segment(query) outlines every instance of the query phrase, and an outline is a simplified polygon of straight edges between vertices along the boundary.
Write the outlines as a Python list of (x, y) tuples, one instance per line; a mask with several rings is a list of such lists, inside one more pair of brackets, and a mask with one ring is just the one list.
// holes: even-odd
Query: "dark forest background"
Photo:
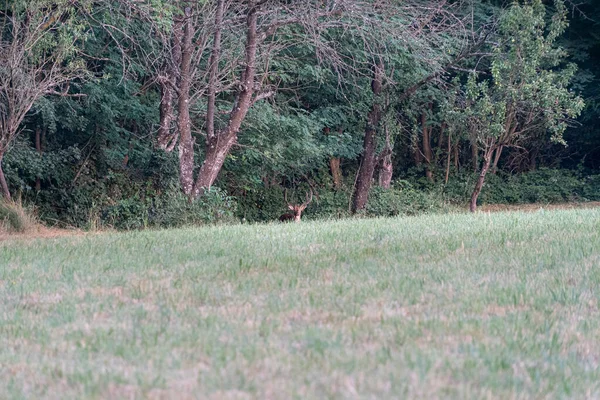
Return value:
[(10, 197), (18, 199), (46, 224), (62, 227), (132, 229), (234, 221), (274, 221), (287, 209), (286, 202), (301, 202), (310, 191), (314, 195), (302, 218), (338, 218), (352, 215), (385, 216), (447, 211), (471, 205), (600, 201), (600, 4), (593, 0), (571, 2), (551, 1), (293, 1), (180, 1), (132, 2), (8, 1), (1, 9), (2, 48), (0, 100), (0, 159)]

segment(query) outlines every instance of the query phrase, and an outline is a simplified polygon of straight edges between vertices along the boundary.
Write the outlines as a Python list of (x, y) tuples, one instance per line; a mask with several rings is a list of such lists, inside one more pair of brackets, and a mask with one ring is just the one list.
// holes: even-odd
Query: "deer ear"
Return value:
[(290, 210), (294, 210), (294, 206), (292, 205), (288, 205), (288, 207)]

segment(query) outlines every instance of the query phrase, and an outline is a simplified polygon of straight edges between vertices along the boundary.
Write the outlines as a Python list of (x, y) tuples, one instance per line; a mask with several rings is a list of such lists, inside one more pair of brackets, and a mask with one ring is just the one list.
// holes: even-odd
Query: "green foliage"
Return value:
[(319, 142), (321, 127), (316, 120), (301, 110), (291, 110), (283, 112), (266, 103), (254, 106), (246, 120), (245, 133), (240, 139), (241, 149), (228, 158), (227, 171), (233, 172), (240, 183), (245, 183), (245, 187), (253, 187), (262, 183), (261, 178), (265, 176), (290, 176), (307, 173), (323, 162), (328, 149)]
[(54, 189), (50, 192), (43, 192), (38, 195), (42, 205), (39, 209), (41, 219), (53, 224), (59, 221), (68, 225), (88, 229), (107, 227), (121, 229), (161, 228), (231, 222), (235, 220), (237, 205), (235, 200), (223, 191), (215, 187), (197, 202), (191, 202), (180, 191), (175, 184), (169, 184), (164, 188), (157, 188), (148, 183), (131, 181), (129, 176), (124, 174), (111, 174), (110, 178), (102, 182), (92, 182), (65, 190)]
[[(73, 2), (62, 0), (37, 0), (35, 1), (12, 1), (0, 3), (0, 158), (4, 154), (20, 131), (20, 126), (27, 114), (37, 101), (50, 94), (68, 92), (71, 81), (80, 82), (90, 76), (87, 66), (81, 55), (87, 36), (87, 23), (79, 14)], [(85, 6), (85, 0), (80, 6)]]
[[(481, 204), (507, 204), (556, 203), (600, 201), (600, 175), (581, 171), (542, 168), (538, 170), (517, 174), (511, 174), (501, 171), (496, 174), (489, 174), (478, 201)], [(452, 212), (463, 209), (469, 200), (477, 175), (472, 173), (463, 173), (453, 174), (447, 185), (440, 182), (431, 182), (424, 177), (420, 169), (413, 169), (394, 182), (391, 189), (386, 189), (376, 186), (371, 189), (367, 207), (363, 215), (371, 217), (378, 217)], [(288, 212), (283, 197), (283, 188), (277, 186), (249, 191), (237, 197), (239, 207), (237, 213), (239, 219), (250, 222), (263, 222), (276, 221), (281, 214)], [(328, 189), (328, 185), (323, 184), (318, 189), (317, 194), (302, 216), (303, 220), (347, 218), (351, 216), (349, 209), (351, 190), (348, 186), (341, 190)]]
[(69, 185), (74, 176), (73, 170), (68, 167), (81, 160), (81, 152), (78, 146), (71, 146), (50, 151), (41, 155), (31, 146), (29, 139), (24, 136), (16, 139), (3, 161), (3, 168), (12, 189), (21, 193), (28, 199), (34, 196), (32, 186), (37, 177), (43, 177), (44, 184), (51, 184), (61, 188)]
[(376, 187), (372, 189), (369, 195), (369, 201), (366, 210), (366, 215), (373, 217), (383, 216), (416, 215), (431, 213), (442, 213), (451, 211), (457, 209), (456, 205), (452, 205), (445, 200), (440, 190), (417, 190), (408, 181), (396, 181), (391, 189), (387, 190), (380, 187)]
[[(192, 205), (178, 191), (177, 150), (168, 155), (154, 148), (160, 95), (154, 70), (149, 70), (143, 59), (156, 54), (157, 39), (172, 29), (173, 16), (181, 10), (176, 3), (160, 0), (145, 1), (137, 5), (144, 18), (124, 13), (119, 2), (40, 1), (12, 2), (22, 14), (29, 5), (33, 18), (61, 16), (61, 23), (31, 56), (33, 60), (80, 34), (80, 38), (53, 56), (74, 64), (84, 54), (103, 57), (86, 58), (86, 68), (94, 74), (69, 81), (68, 92), (82, 97), (47, 96), (37, 100), (19, 128), (20, 137), (12, 141), (2, 163), (12, 192), (34, 206), (43, 222), (64, 226), (136, 229), (231, 221), (274, 221), (287, 210), (283, 198), (284, 187), (303, 194), (309, 181), (319, 192), (302, 219), (347, 218), (351, 190), (360, 161), (365, 124), (373, 102), (370, 67), (374, 53), (383, 56), (388, 76), (385, 83), (384, 114), (378, 135), (378, 153), (383, 147), (385, 134), (389, 132), (395, 180), (392, 190), (373, 189), (366, 215), (375, 216), (445, 212), (465, 203), (476, 177), (452, 168), (448, 185), (441, 186), (447, 153), (446, 138), (449, 133), (462, 171), (478, 162), (471, 159), (471, 140), (478, 141), (482, 151), (490, 140), (505, 144), (497, 175), (490, 175), (479, 200), (483, 203), (510, 203), (582, 201), (598, 199), (599, 135), (597, 127), (598, 27), (575, 11), (567, 15), (562, 3), (532, 0), (507, 3), (474, 1), (468, 17), (482, 33), (490, 29), (486, 44), (408, 97), (395, 98), (416, 83), (452, 60), (470, 43), (458, 32), (410, 34), (419, 9), (402, 9), (393, 22), (402, 34), (383, 38), (381, 43), (366, 43), (361, 39), (381, 28), (376, 16), (362, 21), (364, 32), (334, 24), (320, 32), (323, 48), (315, 49), (315, 43), (296, 26), (282, 27), (272, 39), (278, 55), (262, 66), (269, 68), (268, 87), (278, 90), (274, 96), (254, 104), (245, 120), (237, 142), (216, 183), (220, 189)], [(199, 94), (192, 105), (197, 164), (201, 165), (206, 98)], [(229, 88), (233, 76), (222, 76), (224, 91), (218, 94), (217, 128), (226, 125), (234, 99)], [(421, 117), (424, 113), (432, 137), (433, 159), (431, 165), (414, 161), (422, 136)], [(329, 167), (330, 157), (340, 157), (344, 183), (335, 191)], [(334, 50), (346, 60), (346, 69), (338, 70), (324, 50)], [(509, 110), (515, 110), (515, 138), (505, 142)], [(580, 93), (587, 98), (581, 127), (570, 123), (582, 108)], [(34, 149), (34, 131), (44, 131), (41, 155)], [(598, 12), (591, 2), (583, 0), (581, 11), (595, 17)], [(135, 33), (139, 46), (132, 52), (127, 37)], [(225, 64), (238, 48), (239, 43), (222, 54)], [(564, 130), (569, 147), (551, 145), (549, 139), (562, 143)], [(448, 16), (464, 17), (460, 8), (451, 8)], [(207, 51), (197, 61), (202, 69), (208, 61)], [(425, 179), (425, 169), (433, 171), (435, 182)], [(106, 23), (119, 29), (110, 31), (97, 23)], [(592, 169), (584, 172), (575, 168), (580, 164)], [(512, 162), (516, 156), (525, 158), (521, 164)], [(34, 190), (39, 177), (42, 190)], [(290, 46), (276, 46), (279, 39)], [(533, 166), (539, 170), (522, 174)]]
[[(557, 203), (595, 201), (600, 200), (600, 175), (590, 175), (571, 170), (560, 170), (543, 168), (538, 170), (519, 174), (510, 174), (502, 172), (495, 174), (489, 174), (478, 201), (481, 204), (517, 204), (540, 203)], [(447, 199), (456, 204), (465, 204), (469, 199), (476, 176), (472, 174), (461, 174), (453, 177), (443, 189)]]
[(164, 228), (172, 227), (193, 226), (208, 224), (224, 223), (236, 221), (235, 216), (237, 206), (235, 200), (220, 189), (213, 187), (207, 194), (197, 201), (192, 202), (176, 188), (152, 198), (131, 197), (119, 201), (113, 206), (109, 206), (100, 211), (102, 225), (108, 226), (119, 229)]
[(249, 190), (238, 196), (238, 216), (242, 221), (253, 222), (275, 221), (281, 214), (288, 212), (285, 203), (283, 189), (276, 187), (268, 189), (264, 188), (257, 190)]
[(554, 3), (556, 9), (549, 24), (546, 23), (546, 9), (540, 0), (533, 0), (524, 4), (514, 3), (500, 19), (497, 43), (493, 48), (493, 54), (490, 67), (492, 80), (477, 81), (475, 74), (470, 75), (466, 88), (468, 118), (471, 130), (483, 145), (490, 146), (490, 140), (499, 145), (513, 145), (518, 139), (530, 136), (537, 130), (549, 131), (554, 142), (564, 143), (563, 134), (567, 126), (568, 119), (577, 117), (583, 108), (584, 104), (582, 99), (569, 91), (568, 86), (576, 70), (576, 65), (569, 63), (565, 65), (566, 53), (556, 42), (567, 26), (567, 12), (562, 2), (558, 0)]
[(600, 174), (596, 175), (588, 175), (583, 178), (583, 183), (582, 198), (592, 201), (600, 201)]
[(303, 219), (335, 219), (346, 218), (351, 216), (349, 209), (350, 199), (351, 194), (350, 190), (345, 188), (344, 190), (320, 190), (317, 199), (316, 197), (303, 214)]
[[(427, 213), (441, 213), (455, 210), (456, 206), (446, 201), (440, 188), (420, 189), (407, 181), (396, 181), (392, 189), (384, 189), (380, 187), (373, 187), (370, 192), (368, 205), (364, 215), (371, 217), (380, 217), (404, 215), (417, 215)], [(274, 221), (282, 214), (288, 212), (283, 196), (283, 189), (276, 187), (265, 189), (249, 192), (239, 198), (239, 217), (249, 222)], [(331, 190), (321, 186), (312, 202), (302, 215), (302, 220), (347, 218), (351, 216), (349, 209), (351, 193), (351, 188), (346, 188), (342, 190)]]

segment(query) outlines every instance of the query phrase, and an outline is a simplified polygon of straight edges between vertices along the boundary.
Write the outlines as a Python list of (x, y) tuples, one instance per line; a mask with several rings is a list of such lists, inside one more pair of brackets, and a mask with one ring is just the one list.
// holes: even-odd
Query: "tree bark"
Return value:
[(473, 171), (476, 172), (479, 170), (479, 150), (478, 145), (476, 139), (472, 138), (471, 141), (471, 147), (472, 161)]
[(459, 162), (460, 154), (459, 149), (460, 143), (459, 141), (455, 144), (454, 149), (454, 163), (455, 169), (458, 173), (460, 167)]
[(373, 100), (372, 108), (368, 116), (367, 126), (365, 130), (365, 134), (360, 168), (359, 168), (355, 190), (353, 198), (352, 211), (354, 213), (364, 209), (367, 203), (369, 191), (370, 190), (376, 163), (376, 141), (377, 129), (381, 119), (381, 107), (379, 98), (382, 92), (383, 76), (383, 61), (380, 60), (374, 69), (374, 77), (372, 82)]
[(174, 93), (169, 83), (165, 82), (160, 84), (161, 91), (160, 114), (160, 122), (158, 130), (158, 136), (157, 140), (159, 148), (169, 152), (173, 150), (178, 138), (177, 133), (172, 131), (172, 124), (174, 119), (173, 106)]
[(193, 28), (192, 30), (191, 10), (187, 7), (185, 10), (186, 21), (184, 22), (182, 43), (179, 92), (178, 109), (179, 114), (177, 123), (180, 137), (179, 144), (180, 182), (183, 191), (186, 195), (191, 196), (194, 182), (193, 176), (194, 168), (194, 141), (191, 131), (190, 106), (191, 73)]
[(431, 168), (431, 164), (433, 157), (433, 153), (431, 147), (431, 127), (427, 127), (427, 116), (424, 111), (421, 116), (422, 128), (423, 135), (422, 138), (423, 153), (426, 165), (426, 176), (429, 181), (433, 181), (433, 173)]
[(445, 180), (445, 184), (447, 184), (449, 180), (450, 168), (451, 164), (452, 152), (451, 131), (449, 129), (447, 140), (447, 158), (446, 167)]
[(245, 51), (245, 68), (241, 76), (241, 89), (238, 93), (231, 113), (227, 127), (207, 139), (206, 148), (206, 157), (193, 188), (193, 196), (198, 197), (211, 187), (216, 179), (230, 150), (237, 141), (237, 135), (244, 120), (251, 106), (255, 90), (256, 62), (256, 57), (258, 41), (257, 26), (257, 10), (255, 2), (251, 2), (248, 9), (246, 24), (247, 25)]
[[(42, 139), (41, 137), (42, 135), (42, 131), (40, 127), (37, 127), (35, 133), (35, 145), (37, 153), (41, 156), (42, 154), (42, 142), (41, 144)], [(41, 177), (38, 175), (36, 178), (35, 187), (35, 189), (38, 193), (41, 189)]]
[(373, 174), (375, 169), (375, 160), (376, 156), (375, 151), (376, 127), (371, 125), (377, 118), (378, 111), (374, 106), (369, 115), (369, 121), (365, 133), (361, 163), (358, 173), (352, 208), (352, 212), (355, 213), (365, 208), (368, 198), (368, 194), (371, 187), (371, 182), (373, 178)]
[(390, 189), (393, 175), (393, 165), (392, 161), (391, 152), (390, 153), (386, 153), (382, 160), (381, 168), (379, 178), (379, 184), (382, 188), (386, 189)]
[(420, 146), (418, 138), (413, 142), (414, 144), (413, 150), (413, 154), (415, 165), (416, 166), (420, 166), (423, 162), (423, 155), (421, 151), (421, 146)]
[(385, 147), (383, 151), (380, 155), (381, 163), (381, 167), (379, 173), (379, 186), (385, 189), (390, 189), (393, 175), (393, 166), (392, 157), (393, 149), (391, 143), (391, 139), (389, 130), (386, 124), (384, 128), (386, 138), (386, 142)]
[(492, 168), (491, 169), (493, 174), (496, 174), (497, 172), (497, 166), (502, 153), (503, 149), (504, 146), (501, 145), (496, 149), (495, 154), (494, 160), (492, 164)]
[(214, 143), (208, 145), (204, 161), (199, 172), (194, 188), (194, 197), (198, 197), (202, 195), (211, 188), (217, 178), (226, 158), (237, 139), (236, 135), (232, 135), (225, 141), (217, 142), (218, 139), (214, 139)]
[(10, 200), (11, 198), (10, 192), (8, 186), (3, 170), (2, 165), (3, 154), (0, 154), (0, 189), (3, 196), (6, 200)]
[(161, 93), (160, 112), (160, 121), (158, 133), (158, 147), (170, 153), (175, 147), (179, 137), (179, 133), (178, 129), (173, 129), (173, 125), (176, 121), (173, 105), (175, 100), (175, 91), (172, 85), (179, 84), (178, 77), (181, 66), (182, 52), (182, 44), (184, 33), (183, 26), (185, 21), (181, 18), (177, 18), (174, 22), (173, 28), (171, 58), (170, 61), (166, 62), (164, 68), (164, 76), (159, 79)]
[(536, 170), (537, 166), (537, 158), (539, 154), (539, 152), (538, 148), (534, 145), (534, 149), (530, 152), (529, 157), (529, 171), (533, 171)]
[(339, 157), (330, 157), (329, 163), (332, 176), (335, 190), (339, 190), (341, 188), (342, 180), (342, 174), (340, 166), (341, 160)]
[(477, 206), (477, 200), (480, 193), (483, 187), (486, 175), (489, 169), (491, 162), (491, 160), (494, 149), (486, 149), (484, 156), (484, 160), (483, 165), (470, 200), (470, 211), (475, 213)]
[(217, 94), (218, 72), (221, 50), (221, 42), (224, 6), (224, 0), (218, 0), (215, 21), (215, 31), (213, 41), (213, 45), (209, 62), (209, 76), (208, 95), (206, 119), (206, 125), (207, 141), (211, 141), (215, 134), (216, 92)]

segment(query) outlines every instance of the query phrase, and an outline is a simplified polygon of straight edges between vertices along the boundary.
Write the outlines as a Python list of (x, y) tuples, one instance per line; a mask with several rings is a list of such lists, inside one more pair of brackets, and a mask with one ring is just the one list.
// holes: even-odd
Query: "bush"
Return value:
[(575, 171), (543, 169), (517, 175), (500, 174), (494, 177), (497, 182), (493, 182), (483, 194), (482, 202), (491, 203), (555, 203), (575, 201), (581, 200), (583, 181)]
[(351, 193), (347, 191), (339, 190), (340, 191), (330, 190), (320, 190), (318, 197), (313, 198), (313, 201), (306, 210), (304, 215), (308, 219), (335, 219), (346, 218), (350, 216), (349, 208)]
[[(571, 170), (549, 169), (540, 169), (535, 171), (514, 175), (502, 172), (486, 175), (486, 181), (478, 200), (479, 204), (517, 204), (540, 203), (555, 203), (596, 200), (600, 199), (600, 176), (594, 175), (584, 177), (581, 173)], [(477, 178), (476, 174), (461, 174), (451, 178), (444, 190), (448, 200), (459, 204), (466, 204), (469, 200)]]
[(387, 190), (380, 187), (374, 187), (371, 191), (369, 197), (369, 201), (366, 208), (366, 215), (371, 216), (384, 216), (415, 215), (427, 213), (435, 213), (448, 212), (456, 208), (444, 198), (440, 190), (416, 190), (408, 181), (399, 180), (394, 183), (393, 187)]
[(0, 231), (21, 233), (33, 230), (37, 227), (36, 219), (32, 215), (31, 211), (25, 209), (20, 202), (0, 200)]
[(277, 220), (280, 215), (287, 211), (284, 198), (284, 192), (282, 188), (278, 187), (271, 187), (267, 188), (261, 188), (261, 190), (246, 190), (243, 195), (238, 196), (238, 216), (240, 220), (251, 222), (265, 222)]
[(586, 200), (593, 201), (600, 201), (600, 175), (591, 175), (584, 178), (583, 182), (583, 186), (582, 195)]
[(229, 196), (223, 191), (217, 188), (213, 188), (198, 200), (192, 202), (179, 190), (175, 188), (155, 197), (143, 197), (138, 195), (120, 200), (114, 205), (105, 207), (100, 213), (100, 220), (102, 225), (124, 230), (148, 228), (166, 228), (221, 223), (228, 223), (236, 221), (235, 214), (237, 206), (235, 199)]
[(219, 188), (213, 187), (210, 191), (195, 201), (189, 202), (188, 198), (177, 188), (155, 199), (153, 204), (149, 211), (148, 220), (150, 225), (154, 227), (177, 227), (189, 225), (197, 225), (236, 222), (237, 203), (235, 199)]

